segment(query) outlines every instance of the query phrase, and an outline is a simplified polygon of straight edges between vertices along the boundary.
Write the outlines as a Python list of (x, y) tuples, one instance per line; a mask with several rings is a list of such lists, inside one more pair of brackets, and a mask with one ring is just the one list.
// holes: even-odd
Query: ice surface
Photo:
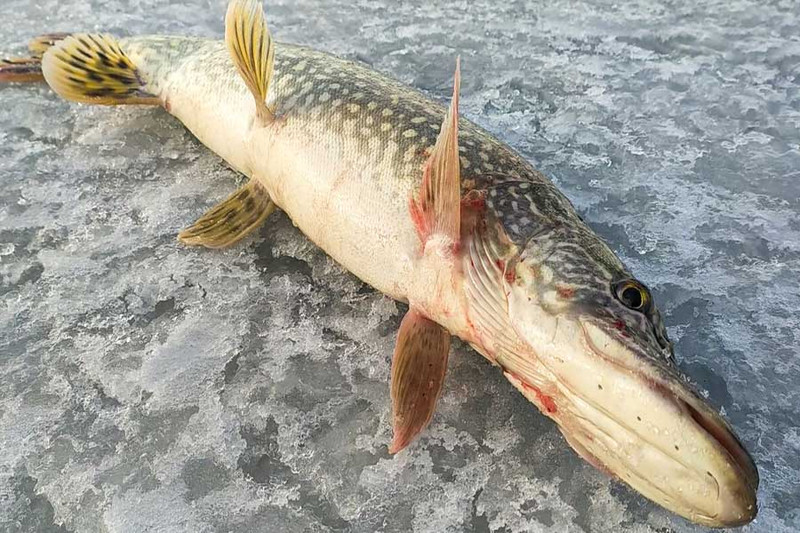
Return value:
[[(391, 458), (385, 449), (390, 439), (388, 379), (394, 335), (404, 309), (335, 266), (281, 215), (238, 247), (222, 252), (188, 249), (175, 243), (176, 232), (234, 189), (238, 177), (160, 109), (94, 108), (67, 104), (40, 87), (0, 87), (0, 531), (587, 531), (684, 532), (701, 530), (648, 502), (578, 459), (555, 429), (484, 360), (457, 342), (443, 397), (430, 429), (409, 450)], [(760, 516), (746, 531), (777, 532), (800, 529), (800, 370), (797, 333), (800, 320), (800, 14), (795, 1), (674, 1), (431, 2), (279, 0), (266, 6), (276, 36), (358, 59), (443, 99), (449, 94), (454, 57), (462, 55), (462, 111), (522, 152), (565, 191), (587, 220), (657, 294), (681, 365), (726, 413), (761, 467)], [(1, 0), (0, 49), (19, 54), (29, 38), (44, 31), (101, 30), (119, 34), (176, 33), (220, 36), (224, 1), (120, 0)]]

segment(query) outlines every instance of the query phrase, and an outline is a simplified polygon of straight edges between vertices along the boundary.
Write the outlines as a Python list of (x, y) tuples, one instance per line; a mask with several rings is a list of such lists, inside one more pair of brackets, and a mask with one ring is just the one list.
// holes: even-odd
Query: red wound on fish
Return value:
[(506, 281), (510, 284), (515, 282), (516, 280), (516, 272), (514, 268), (509, 268), (511, 269), (506, 270), (504, 274), (504, 277)]
[(563, 285), (556, 285), (556, 291), (560, 298), (565, 299), (571, 299), (574, 297), (575, 291), (573, 288)]
[(409, 212), (413, 223), (416, 229), (418, 237), (423, 244), (424, 249), (424, 244), (427, 240), (430, 233), (430, 229), (427, 217), (426, 217), (422, 207), (416, 202), (414, 198), (411, 198), (409, 202)]
[(477, 211), (481, 211), (485, 209), (485, 205), (486, 191), (480, 190), (472, 190), (462, 197), (461, 202), (462, 210), (467, 209)]
[(552, 397), (542, 392), (539, 388), (529, 384), (519, 376), (515, 374), (511, 374), (521, 383), (524, 389), (533, 391), (540, 407), (547, 414), (552, 414), (557, 412), (557, 407), (555, 402)]
[(556, 407), (556, 402), (554, 402), (552, 396), (549, 396), (537, 388), (532, 385), (529, 385), (523, 382), (526, 388), (532, 389), (534, 394), (536, 394), (536, 398), (544, 409), (545, 412), (549, 414), (555, 413), (558, 409)]
[(538, 400), (544, 408), (547, 413), (551, 414), (557, 412), (557, 408), (555, 403), (551, 396), (549, 396), (543, 393), (536, 387), (531, 387), (536, 395)]
[(621, 332), (621, 334), (625, 337), (630, 337), (630, 335), (627, 330), (627, 324), (623, 321), (618, 319), (614, 323), (614, 327)]

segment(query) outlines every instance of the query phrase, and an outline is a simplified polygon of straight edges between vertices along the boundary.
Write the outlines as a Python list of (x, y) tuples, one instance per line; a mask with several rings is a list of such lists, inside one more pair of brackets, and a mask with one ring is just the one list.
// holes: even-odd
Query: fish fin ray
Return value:
[(32, 39), (28, 44), (28, 48), (33, 57), (41, 59), (46, 51), (71, 35), (71, 33), (49, 33), (40, 35)]
[(457, 59), (454, 80), (453, 96), (435, 145), (425, 165), (422, 183), (418, 197), (412, 198), (410, 210), (420, 238), (423, 243), (433, 234), (444, 234), (455, 242), (460, 242), (460, 202), (461, 198), (460, 165), (458, 142), (458, 110), (460, 83), (460, 59)]
[(45, 81), (42, 69), (42, 57), (46, 50), (67, 37), (69, 33), (52, 33), (38, 36), (31, 41), (28, 46), (31, 56), (27, 57), (23, 57), (0, 59), (0, 82), (31, 83)]
[(0, 59), (0, 82), (31, 83), (44, 81), (41, 64), (41, 59), (34, 57), (26, 57), (24, 58), (14, 58)]
[(179, 233), (178, 240), (184, 244), (203, 246), (210, 248), (222, 248), (235, 244), (260, 226), (265, 219), (275, 210), (275, 205), (267, 192), (258, 182), (252, 180), (224, 200), (210, 209), (193, 224)]
[(105, 34), (73, 34), (46, 49), (42, 58), (42, 71), (45, 79), (52, 89), (65, 99), (83, 103), (106, 105), (161, 105), (161, 100), (158, 96), (147, 91), (145, 82), (139, 70), (131, 59), (124, 52), (115, 38)]
[(263, 8), (260, 0), (231, 0), (227, 9), (225, 40), (230, 53), (239, 72), (255, 99), (257, 115), (263, 123), (269, 123), (275, 116), (268, 107), (266, 101), (272, 76), (274, 61), (275, 45), (268, 28), (263, 12)]
[(427, 426), (433, 414), (445, 377), (450, 344), (450, 334), (445, 328), (427, 318), (412, 307), (402, 320), (392, 361), (391, 380), (391, 393), (393, 412), (393, 438), (388, 451), (393, 454), (402, 450)]

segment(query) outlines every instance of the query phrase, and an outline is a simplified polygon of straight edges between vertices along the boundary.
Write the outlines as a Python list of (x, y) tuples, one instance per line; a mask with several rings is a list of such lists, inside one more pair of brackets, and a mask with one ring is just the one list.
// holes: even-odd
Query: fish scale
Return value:
[[(360, 64), (297, 45), (278, 43), (275, 61), (274, 88), (271, 99), (278, 115), (301, 121), (305, 120), (324, 125), (331, 135), (353, 137), (366, 156), (374, 159), (375, 164), (388, 164), (399, 179), (408, 179), (413, 186), (419, 186), (421, 171), (439, 132), (446, 108), (415, 91)], [(504, 225), (515, 243), (521, 247), (545, 219), (550, 226), (563, 221), (570, 224), (579, 223), (572, 205), (555, 186), (518, 154), (471, 121), (461, 118), (459, 133), (463, 194), (475, 189), (491, 191), (487, 206)], [(236, 91), (246, 98), (248, 93), (231, 62), (223, 42), (210, 40), (154, 37), (124, 39), (121, 44), (133, 55), (142, 56), (148, 81), (158, 92), (178, 69), (186, 79), (180, 83), (201, 84), (205, 77), (208, 85)], [(382, 155), (391, 150), (391, 159), (385, 163)], [(378, 139), (378, 145), (370, 144), (370, 139)], [(210, 97), (217, 91), (209, 89)]]

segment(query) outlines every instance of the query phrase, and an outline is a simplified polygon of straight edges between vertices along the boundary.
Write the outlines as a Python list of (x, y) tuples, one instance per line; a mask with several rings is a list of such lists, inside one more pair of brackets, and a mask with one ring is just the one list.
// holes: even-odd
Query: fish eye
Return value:
[(626, 306), (631, 309), (644, 312), (649, 308), (651, 300), (649, 292), (643, 285), (635, 280), (624, 280), (616, 284), (615, 291), (616, 297)]

